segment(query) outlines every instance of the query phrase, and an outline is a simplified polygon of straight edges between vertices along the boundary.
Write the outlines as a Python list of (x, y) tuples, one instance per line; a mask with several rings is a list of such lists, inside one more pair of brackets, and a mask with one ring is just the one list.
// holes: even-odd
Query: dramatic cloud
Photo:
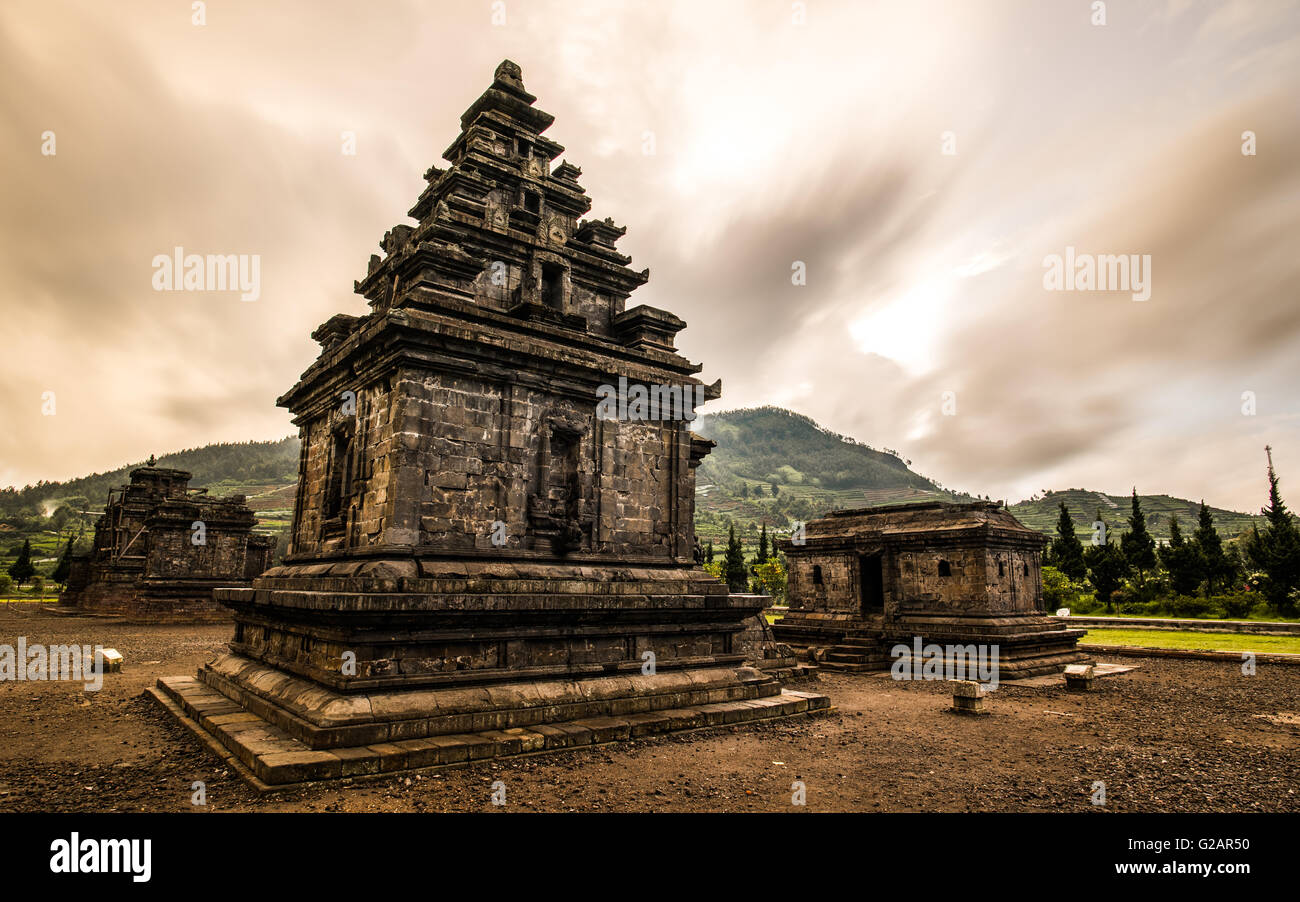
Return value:
[[(385, 229), (404, 220), (427, 168), (456, 135), (459, 116), (506, 56), (517, 61), (594, 200), (594, 212), (629, 226), (621, 247), (653, 276), (633, 300), (668, 308), (690, 322), (680, 345), (725, 385), (716, 409), (775, 402), (912, 460), (915, 469), (951, 487), (1015, 500), (1048, 486), (1167, 492), (1246, 510), (1263, 503), (1262, 446), (1271, 442), (1283, 474), (1300, 474), (1298, 406), (1300, 215), (1300, 9), (1288, 3), (1109, 4), (1107, 25), (1092, 25), (1090, 3), (807, 3), (807, 24), (795, 24), (789, 2), (611, 4), (506, 2), (504, 24), (493, 24), (491, 4), (207, 4), (207, 25), (191, 25), (189, 3), (83, 7), (44, 2), (6, 4), (0, 16), (5, 316), (0, 484), (71, 476), (183, 446), (286, 435), (292, 426), (273, 402), (315, 357), (309, 331), (334, 313), (365, 310), (350, 288)], [(193, 252), (261, 255), (262, 297), (153, 291), (151, 260), (179, 246)], [(1152, 293), (1045, 291), (1043, 258), (1070, 248), (1081, 254), (1150, 255)], [(44, 131), (57, 133), (57, 156), (40, 154)], [(356, 134), (357, 156), (340, 153), (343, 131)], [(55, 392), (57, 415), (42, 415), (42, 393)], [(1256, 134), (1257, 155), (1241, 154), (1245, 131)], [(1256, 415), (1242, 415), (1243, 392), (1254, 393)], [(806, 267), (807, 285), (791, 284), (794, 265)]]

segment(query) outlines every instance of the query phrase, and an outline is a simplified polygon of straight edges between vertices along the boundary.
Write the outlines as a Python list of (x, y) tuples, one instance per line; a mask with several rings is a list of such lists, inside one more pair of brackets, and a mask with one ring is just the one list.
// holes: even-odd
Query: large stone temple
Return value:
[(118, 615), (137, 622), (150, 622), (230, 619), (230, 612), (214, 601), (213, 590), (218, 587), (246, 587), (270, 565), (276, 538), (251, 532), (258, 522), (240, 494), (219, 499), (189, 488), (190, 472), (155, 466), (152, 457), (147, 465), (130, 471), (130, 483), (109, 493), (104, 514), (97, 520), (92, 550), (73, 555), (67, 587), (60, 598), (60, 608), (82, 613)]
[[(160, 680), (159, 700), (235, 755), (256, 779), (269, 784), (398, 770), (808, 712), (829, 705), (826, 697), (791, 691), (751, 662), (762, 654), (743, 638), (766, 600), (729, 592), (698, 565), (693, 525), (695, 469), (713, 445), (688, 430), (695, 402), (720, 396), (673, 347), (684, 321), (660, 309), (625, 306), (630, 293), (649, 278), (615, 248), (624, 228), (581, 218), (591, 207), (575, 166), (558, 158), (564, 148), (543, 135), (554, 117), (536, 108), (515, 64), (507, 60), (461, 118), (461, 129), (409, 214), (418, 224), (392, 227), (356, 289), (370, 304), (365, 316), (336, 315), (315, 331), (321, 355), (278, 403), (292, 412), (301, 434), (300, 478), (288, 555), (249, 588), (219, 590), (216, 597), (234, 611), (235, 633), (228, 651), (194, 677)], [(615, 390), (653, 403), (597, 405)]]
[(941, 648), (996, 647), (1000, 678), (1013, 679), (1058, 672), (1087, 658), (1076, 646), (1084, 632), (1042, 612), (1041, 553), (1047, 537), (1022, 525), (997, 502), (952, 503), (931, 501), (836, 511), (806, 524), (800, 541), (784, 538), (777, 545), (787, 555), (789, 612), (772, 627), (777, 640), (808, 650), (816, 649), (820, 665), (830, 670), (883, 670), (892, 667), (894, 649), (933, 646)]

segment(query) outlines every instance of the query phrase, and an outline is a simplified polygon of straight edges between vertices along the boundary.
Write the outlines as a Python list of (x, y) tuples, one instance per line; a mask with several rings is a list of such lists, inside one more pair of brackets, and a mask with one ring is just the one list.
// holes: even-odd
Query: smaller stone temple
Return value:
[(834, 512), (806, 524), (801, 542), (785, 538), (777, 543), (788, 559), (790, 612), (772, 627), (778, 641), (813, 651), (828, 670), (889, 670), (896, 646), (995, 646), (1002, 680), (1055, 672), (1087, 658), (1075, 646), (1084, 632), (1042, 612), (1041, 553), (1047, 538), (1021, 524), (996, 502), (920, 502)]
[(157, 467), (152, 457), (147, 465), (130, 471), (130, 483), (109, 493), (104, 514), (97, 521), (92, 551), (72, 556), (70, 578), (59, 604), (87, 613), (119, 613), (138, 621), (229, 620), (229, 612), (213, 600), (213, 588), (246, 586), (270, 566), (276, 538), (251, 532), (257, 521), (241, 495), (210, 499), (204, 490), (190, 490), (191, 472)]

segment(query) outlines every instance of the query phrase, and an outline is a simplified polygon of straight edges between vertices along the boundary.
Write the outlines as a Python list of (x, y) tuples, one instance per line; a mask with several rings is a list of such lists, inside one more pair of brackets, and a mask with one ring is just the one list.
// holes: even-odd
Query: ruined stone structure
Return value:
[(213, 588), (247, 586), (270, 565), (276, 539), (250, 532), (257, 522), (240, 495), (215, 499), (189, 488), (190, 472), (153, 466), (152, 457), (148, 465), (131, 471), (129, 484), (109, 494), (104, 514), (97, 521), (92, 551), (72, 556), (68, 585), (59, 602), (85, 613), (116, 613), (140, 621), (229, 619), (230, 612), (213, 600)]
[(802, 545), (783, 538), (778, 544), (789, 562), (788, 592), (790, 611), (772, 627), (777, 640), (793, 645), (823, 649), (822, 666), (847, 670), (887, 669), (894, 660), (889, 651), (900, 644), (912, 647), (919, 636), (922, 645), (998, 645), (1000, 678), (1011, 679), (1059, 671), (1086, 658), (1075, 646), (1085, 630), (1072, 629), (1041, 611), (1041, 553), (1047, 538), (1023, 525), (997, 503), (922, 502), (834, 512), (806, 524)]
[[(614, 247), (624, 228), (580, 218), (591, 208), (574, 164), (553, 162), (564, 148), (543, 135), (553, 118), (537, 108), (509, 60), (461, 118), (461, 133), (443, 155), (451, 165), (426, 172), (427, 187), (409, 212), (418, 224), (392, 227), (356, 289), (371, 306), (366, 316), (337, 315), (315, 331), (322, 354), (278, 404), (292, 410), (303, 443), (290, 553), (249, 589), (220, 591), (237, 621), (229, 652), (193, 678), (161, 680), (159, 696), (225, 743), (261, 781), (276, 783), (409, 768), (806, 711), (828, 704), (824, 697), (784, 691), (774, 678), (745, 662), (754, 655), (742, 635), (765, 600), (731, 594), (696, 563), (693, 519), (695, 468), (713, 445), (689, 432), (690, 399), (719, 397), (720, 388), (694, 378), (700, 369), (673, 350), (684, 321), (664, 311), (625, 302), (648, 277)], [(625, 419), (601, 411), (596, 401), (619, 385), (660, 400), (653, 418)], [(245, 715), (233, 731), (217, 714)]]

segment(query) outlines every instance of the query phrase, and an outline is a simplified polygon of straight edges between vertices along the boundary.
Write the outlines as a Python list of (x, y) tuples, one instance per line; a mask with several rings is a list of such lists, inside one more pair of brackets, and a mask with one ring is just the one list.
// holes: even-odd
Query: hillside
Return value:
[[(1093, 521), (1099, 516), (1109, 530), (1124, 531), (1131, 511), (1131, 498), (1127, 495), (1111, 495), (1084, 489), (1069, 489), (1050, 492), (1040, 498), (1023, 501), (1009, 506), (1013, 515), (1027, 526), (1053, 536), (1059, 515), (1059, 504), (1065, 502), (1077, 531), (1085, 539), (1091, 535)], [(1166, 495), (1138, 495), (1146, 519), (1148, 530), (1158, 541), (1167, 540), (1169, 535), (1169, 516), (1176, 516), (1185, 535), (1195, 530), (1199, 515), (1199, 502)], [(1262, 517), (1211, 507), (1216, 529), (1224, 539), (1232, 538), (1263, 522)]]
[[(102, 512), (108, 491), (129, 482), (129, 471), (144, 464), (141, 460), (110, 471), (59, 482), (42, 482), (19, 489), (11, 486), (0, 490), (0, 573), (13, 560), (23, 541), (31, 539), (35, 561), (50, 564), (69, 534), (81, 536), (78, 548), (88, 547), (96, 518)], [(213, 495), (244, 494), (259, 520), (258, 531), (280, 533), (288, 529), (293, 502), (298, 462), (298, 440), (294, 436), (273, 442), (221, 443), (162, 455), (156, 460), (159, 466), (187, 470), (195, 475), (190, 484), (195, 489), (205, 488)], [(283, 536), (278, 544), (278, 553), (283, 553)]]
[[(774, 406), (703, 415), (691, 427), (718, 444), (698, 469), (696, 527), (702, 542), (725, 543), (728, 525), (733, 522), (751, 552), (763, 522), (772, 530), (784, 531), (792, 520), (810, 520), (830, 510), (927, 499), (971, 500), (973, 496), (953, 492), (911, 470), (907, 461), (889, 449), (880, 450), (823, 428), (808, 417)], [(259, 518), (259, 531), (283, 533), (288, 528), (296, 485), (298, 439), (290, 437), (278, 441), (217, 444), (163, 455), (157, 464), (192, 471), (194, 488), (206, 488), (214, 495), (244, 494)], [(0, 570), (12, 560), (23, 540), (30, 537), (37, 560), (48, 563), (57, 553), (60, 535), (81, 534), (84, 547), (109, 489), (125, 483), (136, 463), (64, 482), (44, 482), (21, 489), (0, 488)], [(1027, 526), (1053, 536), (1060, 502), (1066, 502), (1081, 536), (1090, 536), (1097, 511), (1112, 530), (1123, 531), (1130, 498), (1070, 488), (1011, 505), (1011, 512)], [(1199, 502), (1162, 495), (1141, 495), (1150, 531), (1159, 540), (1167, 539), (1169, 514), (1177, 515), (1186, 533), (1195, 528)], [(1261, 518), (1212, 507), (1219, 534), (1234, 538)]]
[(763, 522), (783, 527), (791, 520), (809, 520), (829, 510), (911, 500), (950, 499), (955, 496), (913, 470), (894, 451), (877, 449), (826, 429), (808, 417), (774, 406), (703, 415), (692, 426), (693, 431), (718, 443), (697, 471), (697, 528), (702, 542), (725, 542), (728, 523), (733, 520), (748, 542)]
[[(767, 522), (769, 529), (784, 529), (791, 520), (809, 520), (832, 510), (916, 500), (973, 500), (974, 496), (949, 490), (909, 469), (908, 462), (889, 450), (879, 450), (825, 429), (807, 417), (775, 406), (701, 416), (692, 430), (719, 443), (697, 472), (697, 528), (702, 542), (713, 541), (716, 549), (726, 539), (728, 523), (734, 521), (747, 546), (756, 541), (760, 523)], [(1131, 499), (1084, 489), (1070, 489), (1015, 503), (1009, 508), (1022, 523), (1045, 534), (1054, 536), (1060, 502), (1065, 502), (1081, 536), (1089, 537), (1097, 514), (1117, 534), (1125, 530)], [(1197, 521), (1200, 502), (1164, 495), (1139, 495), (1151, 534), (1159, 541), (1168, 540), (1170, 514), (1177, 515), (1185, 533), (1191, 533)], [(1260, 517), (1211, 507), (1217, 530), (1227, 540), (1263, 521)]]
[[(257, 482), (283, 483), (296, 481), (298, 462), (298, 441), (296, 437), (287, 437), (275, 442), (222, 443), (165, 454), (157, 458), (157, 466), (185, 470), (193, 473), (192, 488), (213, 488), (219, 484)], [(19, 489), (11, 487), (0, 489), (0, 517), (9, 517), (44, 506), (48, 507), (66, 499), (84, 497), (94, 506), (101, 508), (108, 491), (128, 482), (130, 470), (145, 465), (140, 460), (103, 473), (96, 473), (62, 482), (42, 482)]]

